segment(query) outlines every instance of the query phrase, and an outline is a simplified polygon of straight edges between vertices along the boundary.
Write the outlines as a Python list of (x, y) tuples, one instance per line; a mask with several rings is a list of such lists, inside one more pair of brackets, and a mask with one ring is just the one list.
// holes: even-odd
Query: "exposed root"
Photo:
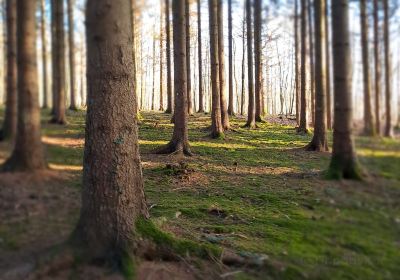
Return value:
[(152, 153), (157, 154), (165, 154), (169, 155), (178, 154), (182, 154), (186, 156), (193, 156), (193, 154), (190, 149), (190, 147), (188, 143), (187, 144), (179, 143), (181, 142), (175, 143), (173, 140), (166, 145), (157, 149)]

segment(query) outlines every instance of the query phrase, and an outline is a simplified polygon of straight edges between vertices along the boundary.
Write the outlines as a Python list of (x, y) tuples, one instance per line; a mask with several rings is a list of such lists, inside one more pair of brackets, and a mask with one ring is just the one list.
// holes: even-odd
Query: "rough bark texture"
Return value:
[(52, 0), (53, 17), (52, 19), (53, 23), (52, 26), (54, 29), (52, 34), (54, 42), (53, 43), (53, 88), (55, 101), (54, 116), (51, 121), (53, 123), (62, 124), (66, 124), (66, 117), (65, 112), (66, 108), (65, 99), (65, 52), (64, 19), (64, 13), (63, 0)]
[(352, 133), (352, 91), (350, 35), (349, 28), (349, 4), (348, 0), (336, 0), (331, 2), (332, 12), (333, 48), (334, 78), (334, 121), (333, 144), (333, 150), (328, 176), (335, 179), (360, 179), (361, 177), (358, 165)]
[(173, 0), (172, 4), (173, 18), (173, 33), (174, 55), (174, 82), (175, 100), (174, 125), (174, 129), (171, 141), (164, 147), (155, 152), (162, 154), (177, 153), (182, 153), (189, 156), (192, 155), (189, 144), (188, 137), (188, 108), (187, 93), (186, 44), (186, 7), (185, 0)]
[(246, 0), (246, 14), (247, 36), (247, 45), (248, 67), (248, 115), (247, 122), (245, 126), (251, 128), (255, 128), (255, 106), (254, 87), (253, 64), (253, 51), (252, 44), (253, 46), (252, 24), (251, 0)]
[(306, 6), (306, 0), (301, 0), (301, 71), (300, 75), (301, 77), (301, 90), (300, 97), (301, 95), (300, 106), (300, 123), (297, 132), (301, 134), (308, 133), (307, 124), (307, 118), (306, 95), (306, 11), (307, 13)]
[(144, 195), (142, 174), (138, 144), (136, 96), (132, 93), (134, 89), (133, 78), (132, 27), (130, 11), (130, 2), (122, 0), (88, 0), (86, 15), (88, 58), (87, 72), (88, 80), (88, 109), (87, 113), (83, 179), (82, 206), (79, 222), (72, 239), (88, 257), (98, 259), (111, 259), (117, 264), (122, 265), (124, 256), (133, 254), (137, 240), (135, 234), (135, 223), (139, 217), (147, 217), (148, 213)]
[(262, 88), (262, 74), (261, 51), (261, 40), (262, 20), (261, 16), (262, 12), (261, 0), (254, 0), (254, 46), (255, 68), (255, 119), (258, 123), (262, 121), (262, 108), (261, 104), (262, 100), (261, 96)]
[(76, 97), (76, 88), (75, 65), (75, 55), (74, 22), (74, 5), (75, 1), (73, 0), (69, 0), (67, 1), (68, 5), (67, 7), (68, 11), (68, 33), (69, 55), (69, 59), (70, 81), (70, 109), (73, 110), (77, 110)]
[(229, 62), (229, 83), (228, 81), (229, 87), (228, 85), (229, 91), (229, 96), (228, 113), (230, 116), (234, 115), (234, 102), (233, 81), (233, 35), (232, 14), (232, 0), (228, 0), (228, 44), (229, 52), (228, 56)]
[(16, 0), (6, 0), (7, 34), (7, 65), (6, 88), (6, 100), (5, 117), (2, 129), (0, 132), (0, 140), (7, 139), (14, 141), (16, 135), (17, 129), (17, 67), (17, 25), (16, 18), (17, 12), (16, 8), (17, 2)]
[(367, 5), (366, 0), (360, 0), (360, 10), (361, 14), (360, 18), (361, 32), (361, 38), (362, 60), (363, 73), (364, 107), (364, 134), (371, 136), (375, 134), (375, 128), (373, 124), (373, 120), (371, 100), (371, 92), (369, 64), (369, 42), (368, 38), (369, 30), (367, 12)]
[(10, 157), (5, 163), (3, 167), (3, 171), (33, 171), (46, 168), (46, 164), (41, 139), (41, 131), (38, 82), (36, 50), (36, 1), (26, 0), (17, 0), (17, 32), (18, 36), (17, 40), (18, 88), (18, 116), (17, 131), (14, 149)]
[(381, 90), (381, 68), (380, 49), (379, 26), (379, 17), (378, 13), (379, 11), (378, 0), (374, 0), (373, 4), (374, 26), (374, 63), (375, 69), (374, 73), (375, 83), (375, 125), (376, 133), (381, 134), (380, 106)]
[(186, 43), (186, 60), (187, 82), (187, 101), (188, 113), (189, 115), (193, 114), (192, 95), (191, 71), (190, 58), (191, 49), (190, 42), (190, 2), (189, 0), (185, 0), (185, 21)]
[(295, 41), (294, 39), (295, 45), (295, 85), (296, 105), (296, 119), (298, 126), (300, 123), (300, 82), (299, 75), (300, 77), (299, 68), (299, 35), (298, 28), (299, 30), (298, 23), (299, 19), (298, 12), (298, 1), (300, 0), (295, 0), (294, 17), (294, 31)]
[(314, 34), (315, 38), (315, 83), (316, 87), (315, 114), (315, 125), (313, 138), (310, 143), (306, 148), (309, 151), (328, 151), (328, 147), (326, 129), (326, 93), (325, 95), (326, 88), (325, 84), (326, 80), (325, 75), (325, 58), (324, 54), (325, 46), (325, 23), (324, 25), (325, 17), (325, 10), (326, 0), (314, 0), (314, 10), (315, 32)]
[(43, 64), (42, 73), (43, 93), (42, 108), (46, 109), (47, 107), (48, 109), (48, 79), (47, 74), (48, 76), (47, 65), (47, 54), (46, 23), (46, 22), (45, 0), (40, 0), (41, 20), (41, 31), (42, 53), (42, 66)]
[(203, 82), (203, 69), (202, 62), (203, 64), (202, 57), (202, 40), (201, 19), (201, 0), (197, 0), (197, 4), (198, 22), (198, 62), (199, 82), (199, 108), (198, 112), (204, 112), (204, 101)]
[(330, 42), (329, 21), (329, 11), (328, 2), (326, 2), (325, 5), (325, 30), (326, 34), (325, 39), (325, 53), (326, 65), (325, 63), (326, 71), (326, 100), (327, 122), (327, 127), (330, 131), (332, 128), (332, 110), (331, 77), (331, 61), (330, 56), (331, 58)]
[(174, 98), (172, 92), (172, 77), (171, 70), (172, 72), (171, 61), (171, 51), (170, 20), (170, 0), (165, 0), (165, 20), (166, 24), (165, 29), (166, 27), (166, 45), (167, 67), (167, 106), (166, 113), (173, 113), (174, 108), (173, 107)]
[(227, 131), (230, 127), (228, 111), (228, 107), (226, 98), (225, 83), (226, 85), (225, 78), (225, 59), (224, 48), (223, 15), (223, 4), (222, 0), (215, 0), (219, 2), (218, 3), (217, 19), (218, 23), (218, 45), (219, 67), (219, 73), (220, 95), (221, 117), (223, 129)]
[(390, 43), (389, 10), (389, 5), (388, 0), (383, 0), (384, 12), (384, 42), (385, 50), (384, 54), (385, 72), (385, 82), (386, 112), (386, 117), (384, 135), (387, 137), (393, 137), (392, 117), (391, 98), (392, 94), (391, 90), (391, 78), (392, 74), (391, 72)]
[(209, 18), (210, 46), (210, 55), (211, 73), (212, 95), (212, 107), (211, 118), (212, 122), (211, 129), (211, 137), (215, 138), (219, 138), (224, 137), (224, 131), (222, 123), (221, 113), (220, 98), (220, 74), (219, 68), (218, 41), (218, 5), (217, 1), (213, 0), (208, 0), (209, 8)]

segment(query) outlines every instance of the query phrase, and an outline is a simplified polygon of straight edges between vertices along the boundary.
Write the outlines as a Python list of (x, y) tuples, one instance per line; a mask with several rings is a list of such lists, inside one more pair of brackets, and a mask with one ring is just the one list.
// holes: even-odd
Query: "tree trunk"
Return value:
[(306, 12), (307, 14), (306, 0), (301, 0), (301, 74), (300, 72), (301, 80), (301, 98), (300, 102), (301, 106), (300, 111), (300, 124), (297, 130), (298, 133), (303, 134), (308, 133), (307, 124), (306, 89)]
[(66, 107), (65, 100), (65, 56), (64, 17), (64, 13), (63, 0), (52, 0), (53, 18), (53, 29), (54, 27), (53, 36), (54, 43), (53, 46), (53, 53), (54, 57), (53, 62), (53, 86), (55, 101), (55, 114), (51, 121), (52, 123), (61, 124), (66, 124), (66, 118), (65, 111)]
[(313, 17), (312, 16), (312, 11), (313, 11), (312, 7), (311, 0), (307, 0), (308, 13), (308, 20), (309, 42), (309, 47), (310, 69), (310, 81), (311, 103), (311, 120), (313, 127), (315, 123), (315, 74), (314, 55), (314, 42), (313, 37), (314, 33), (312, 21)]
[(385, 72), (385, 86), (386, 108), (386, 114), (385, 131), (384, 135), (387, 137), (392, 137), (393, 135), (391, 105), (392, 100), (391, 95), (392, 95), (391, 90), (391, 78), (392, 74), (391, 72), (390, 43), (389, 10), (389, 5), (388, 0), (383, 0), (384, 12), (384, 42), (385, 50), (384, 54)]
[(255, 120), (255, 112), (254, 87), (253, 64), (253, 51), (252, 44), (253, 46), (252, 25), (251, 0), (246, 0), (246, 14), (247, 36), (247, 44), (248, 66), (248, 115), (247, 122), (245, 127), (254, 128), (256, 127)]
[(33, 171), (46, 168), (46, 164), (41, 139), (41, 125), (40, 120), (39, 97), (36, 49), (36, 1), (28, 0), (17, 0), (17, 32), (18, 36), (17, 41), (18, 85), (18, 112), (17, 131), (15, 145), (14, 149), (10, 157), (5, 163), (3, 167), (3, 171)]
[(240, 113), (243, 117), (244, 113), (245, 99), (245, 66), (246, 46), (245, 44), (246, 40), (246, 7), (244, 7), (243, 12), (243, 17), (242, 36), (242, 55), (241, 84), (241, 98), (240, 109)]
[(170, 0), (165, 0), (165, 11), (166, 33), (166, 45), (167, 67), (167, 106), (166, 113), (173, 113), (174, 108), (173, 107), (174, 98), (172, 92), (172, 77), (171, 70), (172, 72), (171, 61), (171, 48), (170, 27)]
[(43, 98), (42, 108), (47, 109), (48, 107), (48, 80), (47, 74), (48, 76), (47, 65), (47, 54), (46, 23), (46, 22), (45, 0), (40, 0), (41, 22), (41, 30), (42, 52), (42, 60), (43, 68), (42, 68)]
[(227, 102), (225, 91), (225, 59), (224, 50), (223, 15), (223, 4), (222, 0), (217, 0), (218, 2), (217, 18), (218, 24), (217, 22), (218, 30), (218, 45), (219, 67), (219, 75), (220, 95), (220, 99), (221, 115), (222, 125), (224, 130), (228, 130), (230, 127)]
[(190, 62), (191, 64), (190, 57), (191, 50), (190, 41), (190, 2), (189, 0), (185, 0), (185, 18), (186, 46), (186, 59), (187, 81), (187, 90), (188, 114), (191, 115), (193, 114), (192, 96), (191, 91), (192, 93), (191, 76), (191, 67)]
[(325, 10), (326, 0), (314, 0), (314, 9), (315, 31), (314, 35), (315, 37), (315, 83), (316, 87), (315, 118), (314, 136), (310, 143), (305, 149), (309, 151), (328, 151), (328, 146), (326, 130), (326, 93), (325, 95), (326, 88), (325, 84), (326, 80), (325, 75), (325, 59), (324, 55), (325, 47), (324, 45), (326, 41), (325, 38), (326, 34), (325, 29)]
[(192, 155), (189, 144), (188, 137), (188, 125), (187, 90), (186, 47), (186, 5), (185, 0), (173, 0), (172, 4), (173, 16), (173, 33), (174, 55), (174, 81), (175, 101), (174, 124), (174, 129), (171, 141), (164, 147), (163, 147), (155, 152), (161, 154), (180, 153), (190, 156)]
[(359, 170), (352, 133), (352, 91), (350, 35), (349, 26), (349, 4), (348, 0), (336, 0), (331, 2), (332, 16), (333, 48), (334, 78), (334, 100), (335, 98), (334, 115), (333, 150), (328, 176), (334, 179), (361, 179), (361, 175)]
[(262, 87), (262, 74), (261, 51), (261, 40), (262, 20), (261, 16), (262, 12), (261, 0), (254, 0), (254, 44), (255, 66), (255, 119), (258, 123), (262, 121), (262, 112), (261, 105), (262, 97), (261, 99), (262, 93), (261, 95)]
[(210, 46), (210, 54), (211, 72), (212, 94), (212, 112), (211, 117), (212, 121), (211, 132), (211, 137), (216, 138), (224, 138), (224, 130), (222, 122), (221, 110), (220, 85), (219, 55), (218, 32), (218, 5), (217, 1), (213, 0), (208, 0), (209, 8), (209, 18)]
[(124, 266), (127, 255), (131, 257), (137, 242), (135, 228), (135, 222), (141, 217), (147, 217), (148, 213), (145, 199), (138, 143), (136, 96), (132, 93), (134, 89), (133, 80), (132, 25), (130, 11), (130, 2), (121, 0), (88, 0), (86, 17), (88, 52), (88, 67), (87, 71), (89, 95), (88, 109), (86, 123), (86, 136), (84, 158), (82, 205), (80, 217), (73, 239), (80, 250), (84, 250), (85, 255), (94, 259), (101, 260), (112, 258), (113, 263)]
[(74, 23), (74, 0), (69, 0), (67, 1), (68, 5), (68, 28), (69, 34), (68, 32), (69, 46), (69, 59), (70, 81), (70, 110), (77, 110), (76, 99), (76, 85), (75, 80), (76, 82), (75, 73), (75, 54)]
[(330, 42), (329, 37), (330, 39), (329, 24), (329, 10), (328, 3), (326, 0), (325, 7), (325, 30), (326, 34), (325, 39), (325, 52), (326, 58), (325, 56), (326, 62), (325, 66), (326, 68), (326, 99), (327, 103), (326, 107), (327, 115), (327, 127), (330, 131), (332, 128), (332, 107), (331, 86), (331, 62), (330, 55), (331, 57), (330, 50)]
[(300, 123), (300, 90), (299, 59), (299, 35), (298, 28), (299, 30), (298, 23), (299, 19), (298, 12), (298, 1), (300, 0), (295, 0), (294, 22), (295, 50), (295, 85), (296, 105), (296, 119), (298, 126)]
[(371, 136), (375, 134), (375, 128), (373, 124), (373, 120), (371, 100), (371, 92), (369, 64), (369, 42), (368, 38), (369, 30), (367, 12), (367, 5), (366, 0), (360, 0), (360, 10), (361, 14), (360, 18), (361, 32), (361, 40), (362, 58), (363, 76), (364, 98), (364, 134)]
[(381, 70), (380, 49), (379, 26), (379, 11), (378, 0), (373, 0), (373, 5), (374, 5), (373, 9), (374, 21), (374, 59), (375, 73), (374, 71), (375, 77), (375, 125), (376, 133), (381, 134), (380, 108), (381, 88)]
[(232, 116), (233, 114), (234, 116), (234, 102), (233, 81), (233, 36), (232, 15), (232, 0), (228, 0), (228, 38), (229, 56), (228, 54), (229, 60), (229, 97), (228, 114)]
[(6, 92), (6, 100), (5, 117), (2, 129), (0, 133), (0, 140), (6, 139), (10, 139), (14, 141), (16, 136), (17, 130), (17, 117), (18, 119), (17, 110), (17, 98), (18, 100), (17, 91), (17, 22), (17, 12), (16, 8), (17, 2), (16, 0), (6, 0), (7, 36), (7, 61)]
[(164, 72), (163, 65), (164, 67), (163, 61), (164, 55), (163, 48), (164, 44), (163, 23), (163, 0), (160, 0), (160, 89), (159, 87), (160, 93), (159, 91), (160, 99), (159, 110), (162, 111), (164, 111), (164, 102), (163, 87), (164, 79), (163, 70)]
[(156, 70), (155, 72), (156, 66), (156, 37), (155, 30), (155, 26), (154, 24), (153, 33), (153, 37), (152, 56), (152, 63), (153, 61), (152, 70), (152, 87), (151, 106), (151, 110), (154, 111), (155, 107), (155, 76)]
[(202, 33), (201, 26), (201, 0), (197, 0), (198, 23), (198, 62), (199, 82), (199, 108), (198, 112), (202, 113), (203, 111), (204, 113), (204, 96), (203, 87), (202, 80), (203, 82), (202, 63), (202, 36), (201, 31)]

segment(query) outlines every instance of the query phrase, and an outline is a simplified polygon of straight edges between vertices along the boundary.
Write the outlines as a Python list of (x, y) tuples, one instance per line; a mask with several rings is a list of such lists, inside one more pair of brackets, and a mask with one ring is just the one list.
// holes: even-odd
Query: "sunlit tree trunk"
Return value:
[(76, 99), (76, 88), (75, 65), (75, 54), (74, 23), (74, 6), (75, 0), (69, 0), (67, 1), (68, 5), (68, 28), (69, 34), (68, 32), (69, 46), (69, 59), (70, 81), (70, 109), (73, 110), (77, 110)]
[(247, 122), (245, 126), (251, 128), (255, 128), (255, 109), (254, 90), (254, 86), (253, 63), (253, 51), (252, 44), (253, 46), (252, 24), (251, 0), (246, 0), (246, 14), (247, 36), (247, 48), (248, 64), (247, 62), (248, 68), (248, 115)]
[(159, 37), (160, 43), (160, 47), (159, 45), (160, 51), (160, 75), (159, 100), (160, 104), (159, 105), (159, 109), (160, 111), (164, 111), (164, 96), (163, 92), (164, 86), (163, 88), (164, 80), (164, 68), (163, 70), (164, 64), (163, 62), (164, 58), (164, 49), (163, 51), (164, 43), (164, 39), (163, 20), (163, 0), (160, 0), (160, 39)]
[(298, 12), (298, 1), (300, 0), (295, 0), (294, 17), (294, 21), (295, 51), (295, 85), (296, 105), (296, 119), (298, 126), (300, 123), (300, 77), (299, 68), (299, 34), (298, 29), (299, 31), (298, 23), (299, 19)]
[(199, 85), (199, 108), (198, 112), (204, 112), (204, 102), (203, 81), (203, 72), (202, 49), (202, 40), (201, 19), (201, 0), (197, 0), (197, 4), (198, 22), (198, 31), (197, 29), (198, 35), (198, 59)]
[(374, 68), (375, 79), (375, 83), (374, 81), (375, 87), (375, 125), (376, 133), (381, 134), (380, 106), (381, 90), (381, 67), (380, 48), (379, 25), (379, 11), (378, 0), (373, 0), (373, 5), (374, 27), (374, 62), (375, 70)]
[(42, 54), (42, 66), (43, 64), (42, 73), (42, 84), (43, 82), (42, 88), (43, 86), (42, 108), (47, 109), (48, 107), (48, 81), (47, 54), (46, 21), (46, 17), (45, 0), (40, 0), (41, 22), (41, 32)]
[(244, 7), (243, 12), (243, 17), (242, 36), (242, 58), (241, 77), (241, 98), (240, 109), (240, 113), (243, 117), (244, 113), (245, 99), (245, 67), (246, 47), (246, 7)]
[(356, 155), (354, 142), (352, 132), (352, 89), (351, 66), (351, 50), (349, 24), (349, 4), (348, 0), (336, 0), (331, 2), (332, 16), (332, 29), (333, 35), (332, 39), (333, 51), (334, 79), (334, 120), (333, 147), (332, 156), (328, 174), (332, 179), (360, 179), (361, 176)]
[(190, 34), (190, 2), (189, 0), (185, 0), (185, 16), (186, 46), (186, 56), (187, 78), (187, 101), (188, 113), (189, 115), (193, 114), (192, 93), (191, 72), (190, 57), (191, 59), (190, 53), (191, 55)]
[(17, 50), (18, 80), (18, 113), (17, 130), (15, 144), (13, 151), (9, 159), (5, 163), (3, 167), (3, 171), (29, 171), (29, 172), (46, 168), (46, 164), (41, 139), (41, 131), (39, 99), (36, 47), (36, 1), (28, 0), (17, 0), (17, 7), (16, 11), (17, 19)]
[(170, 32), (171, 34), (170, 27), (170, 0), (165, 0), (165, 17), (166, 27), (165, 25), (166, 33), (166, 45), (167, 67), (167, 106), (166, 113), (173, 113), (174, 108), (173, 107), (173, 103), (174, 97), (172, 93), (172, 75), (171, 70), (172, 72), (171, 55), (171, 43)]
[(325, 56), (326, 62), (325, 66), (326, 68), (326, 99), (327, 103), (326, 107), (327, 117), (327, 127), (330, 131), (332, 128), (332, 106), (331, 85), (331, 61), (330, 56), (331, 58), (330, 43), (329, 21), (329, 10), (328, 1), (326, 1), (325, 10), (325, 30), (326, 34), (325, 39), (325, 52), (326, 58)]
[(261, 0), (254, 0), (254, 44), (255, 66), (255, 120), (258, 122), (262, 121), (262, 115), (261, 117), (262, 111), (261, 104), (262, 100), (261, 96), (262, 86), (262, 74), (261, 51), (261, 40), (262, 20), (261, 16), (262, 12)]
[(297, 130), (299, 134), (308, 133), (307, 124), (307, 118), (306, 95), (306, 35), (306, 17), (307, 11), (306, 0), (301, 0), (301, 68), (300, 72), (301, 79), (300, 83), (301, 85), (300, 116), (300, 124)]
[(232, 15), (232, 0), (228, 0), (228, 40), (229, 56), (228, 54), (229, 62), (229, 83), (228, 81), (229, 87), (228, 85), (229, 91), (229, 97), (228, 114), (232, 116), (233, 114), (234, 116), (234, 105), (233, 78), (233, 36)]
[(310, 70), (310, 81), (311, 103), (311, 120), (313, 127), (315, 123), (315, 73), (314, 52), (314, 39), (313, 37), (314, 33), (312, 21), (313, 21), (313, 11), (312, 7), (311, 0), (307, 0), (307, 4), (308, 12), (307, 11), (309, 38), (309, 48)]
[(386, 118), (384, 135), (387, 137), (393, 137), (392, 118), (392, 110), (391, 106), (392, 98), (391, 85), (392, 87), (391, 80), (392, 72), (391, 68), (390, 47), (390, 42), (389, 9), (389, 5), (388, 0), (383, 0), (384, 12), (384, 42), (385, 50), (384, 54), (385, 72), (385, 86), (386, 108)]

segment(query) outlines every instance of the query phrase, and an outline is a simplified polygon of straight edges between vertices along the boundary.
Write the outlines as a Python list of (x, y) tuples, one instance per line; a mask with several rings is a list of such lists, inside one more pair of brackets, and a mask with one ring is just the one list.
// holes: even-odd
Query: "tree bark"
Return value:
[(47, 74), (48, 76), (47, 65), (47, 54), (46, 23), (46, 15), (45, 4), (45, 0), (40, 0), (41, 22), (41, 30), (42, 52), (42, 62), (43, 66), (42, 70), (43, 96), (42, 108), (47, 109), (48, 107), (48, 79)]
[(391, 69), (390, 46), (390, 36), (389, 9), (389, 5), (388, 0), (383, 0), (384, 14), (384, 42), (385, 50), (384, 54), (385, 72), (385, 86), (386, 108), (386, 112), (385, 131), (384, 133), (385, 137), (392, 137), (393, 135), (391, 101), (392, 103), (391, 80), (392, 73)]
[(135, 223), (139, 218), (148, 216), (148, 212), (145, 199), (138, 143), (136, 95), (132, 94), (134, 89), (133, 78), (132, 25), (130, 11), (130, 2), (122, 0), (88, 0), (86, 23), (87, 28), (88, 66), (87, 70), (88, 82), (88, 109), (86, 123), (86, 133), (84, 159), (82, 206), (79, 222), (73, 236), (76, 245), (91, 259), (112, 261), (121, 266), (126, 262), (127, 255), (131, 257), (138, 242), (135, 231)]
[(163, 49), (164, 45), (163, 23), (163, 0), (160, 0), (160, 86), (159, 91), (160, 89), (159, 95), (160, 95), (159, 99), (160, 102), (159, 107), (159, 111), (164, 111), (164, 97), (163, 90), (164, 76), (163, 72), (164, 72), (163, 66), (164, 67), (163, 61), (164, 57), (164, 53)]
[(17, 27), (17, 12), (16, 8), (17, 2), (16, 0), (6, 0), (6, 16), (7, 20), (6, 24), (7, 32), (7, 41), (6, 45), (7, 51), (7, 61), (6, 92), (6, 100), (5, 117), (2, 129), (0, 133), (0, 140), (7, 139), (14, 141), (16, 136), (17, 130), (17, 117), (18, 119), (17, 110), (18, 107), (17, 102), (18, 97), (17, 94)]
[(229, 52), (228, 56), (229, 62), (229, 83), (228, 81), (229, 87), (229, 97), (228, 114), (231, 116), (235, 115), (234, 114), (234, 102), (233, 81), (233, 35), (232, 14), (232, 0), (228, 0), (228, 44)]
[(254, 45), (255, 67), (255, 118), (256, 122), (262, 122), (262, 108), (261, 104), (262, 100), (261, 96), (262, 86), (262, 73), (261, 50), (261, 39), (262, 21), (261, 16), (262, 12), (261, 0), (254, 0)]
[(334, 100), (335, 98), (334, 115), (333, 150), (328, 176), (333, 179), (361, 179), (361, 176), (356, 155), (352, 131), (352, 91), (350, 35), (349, 26), (349, 4), (348, 0), (336, 0), (331, 2), (332, 16), (333, 48), (334, 80)]
[(193, 114), (192, 93), (191, 73), (190, 56), (191, 52), (190, 37), (190, 2), (189, 0), (185, 0), (185, 19), (186, 45), (186, 59), (187, 81), (187, 90), (188, 114), (191, 115)]
[(46, 168), (46, 164), (41, 139), (41, 125), (40, 120), (39, 97), (36, 49), (36, 1), (28, 0), (17, 0), (17, 32), (18, 36), (17, 41), (18, 87), (18, 112), (17, 131), (14, 149), (10, 157), (3, 166), (3, 170), (12, 172), (21, 171), (26, 171), (30, 172)]
[(315, 32), (314, 34), (315, 38), (315, 83), (316, 87), (315, 118), (314, 136), (310, 143), (305, 149), (309, 151), (328, 151), (328, 146), (326, 130), (326, 88), (325, 84), (326, 80), (325, 75), (325, 60), (324, 53), (325, 47), (324, 45), (326, 41), (325, 38), (326, 34), (325, 29), (325, 10), (326, 0), (314, 0), (314, 10)]
[(325, 66), (326, 68), (326, 99), (327, 103), (326, 107), (327, 115), (327, 127), (330, 131), (332, 128), (332, 107), (331, 86), (331, 61), (330, 56), (331, 58), (330, 43), (329, 21), (329, 11), (328, 2), (326, 2), (325, 9), (325, 30), (326, 34), (325, 39), (325, 52), (326, 58), (325, 56), (326, 62)]
[(298, 1), (300, 0), (295, 0), (294, 17), (294, 22), (295, 50), (295, 78), (296, 110), (296, 117), (297, 125), (301, 124), (300, 123), (300, 86), (299, 59), (299, 30), (298, 23), (299, 19), (298, 12)]
[(200, 113), (204, 112), (204, 98), (203, 85), (202, 81), (203, 81), (202, 51), (202, 40), (201, 19), (201, 0), (197, 0), (198, 23), (198, 62), (199, 82), (199, 108), (198, 112)]
[(301, 80), (301, 94), (300, 92), (301, 97), (300, 104), (301, 104), (300, 109), (300, 124), (297, 130), (298, 133), (303, 134), (308, 133), (307, 123), (306, 92), (306, 12), (307, 14), (306, 0), (301, 0), (301, 74), (300, 72)]
[(165, 11), (166, 33), (166, 45), (167, 67), (167, 106), (166, 113), (173, 113), (174, 107), (173, 109), (174, 97), (172, 93), (172, 77), (171, 70), (172, 72), (171, 61), (171, 48), (170, 27), (170, 0), (165, 0)]
[(212, 95), (212, 110), (211, 117), (212, 121), (211, 130), (211, 137), (216, 138), (224, 138), (224, 130), (222, 122), (221, 110), (220, 85), (219, 54), (218, 33), (218, 5), (217, 1), (213, 0), (208, 0), (209, 8), (209, 18), (210, 46), (210, 53), (211, 73)]
[(244, 7), (243, 12), (243, 17), (242, 36), (242, 55), (241, 84), (241, 98), (240, 109), (240, 113), (243, 117), (244, 114), (245, 98), (245, 67), (246, 47), (246, 43), (245, 45), (246, 39), (246, 7)]
[(66, 124), (66, 118), (65, 111), (66, 107), (65, 100), (65, 53), (64, 20), (64, 13), (63, 0), (52, 0), (53, 17), (52, 19), (53, 23), (52, 24), (54, 29), (52, 34), (54, 42), (53, 45), (53, 86), (55, 102), (55, 114), (51, 121), (52, 123), (61, 124)]
[(374, 13), (373, 11), (374, 21), (374, 60), (375, 72), (374, 70), (375, 78), (375, 125), (376, 133), (381, 134), (380, 106), (381, 90), (381, 66), (380, 49), (379, 26), (379, 11), (378, 0), (373, 0), (373, 7)]
[(247, 40), (248, 72), (248, 115), (247, 122), (245, 127), (254, 128), (256, 127), (255, 120), (255, 112), (254, 87), (253, 64), (253, 51), (252, 44), (253, 46), (252, 24), (251, 0), (246, 0), (246, 14), (247, 36)]
[(219, 67), (219, 73), (220, 95), (220, 99), (221, 115), (222, 125), (224, 130), (228, 130), (230, 127), (228, 111), (228, 107), (226, 98), (225, 89), (226, 80), (225, 77), (225, 59), (224, 48), (223, 15), (223, 4), (222, 0), (218, 0), (217, 22), (218, 20), (218, 45)]
[(307, 11), (309, 38), (309, 47), (310, 69), (310, 81), (311, 103), (311, 120), (313, 127), (315, 124), (315, 73), (314, 52), (314, 42), (313, 37), (314, 33), (312, 21), (313, 17), (312, 15), (313, 10), (312, 7), (311, 0), (307, 0), (307, 4), (308, 12)]
[(77, 110), (76, 99), (76, 88), (75, 65), (75, 54), (74, 21), (74, 0), (69, 0), (67, 1), (68, 5), (68, 32), (69, 46), (69, 59), (70, 81), (70, 110)]
[(375, 128), (373, 124), (373, 120), (371, 100), (371, 92), (369, 64), (369, 42), (368, 38), (369, 30), (367, 12), (367, 4), (366, 0), (360, 0), (360, 10), (361, 14), (360, 18), (361, 32), (361, 40), (362, 58), (363, 76), (364, 98), (364, 134), (370, 136), (375, 135)]

